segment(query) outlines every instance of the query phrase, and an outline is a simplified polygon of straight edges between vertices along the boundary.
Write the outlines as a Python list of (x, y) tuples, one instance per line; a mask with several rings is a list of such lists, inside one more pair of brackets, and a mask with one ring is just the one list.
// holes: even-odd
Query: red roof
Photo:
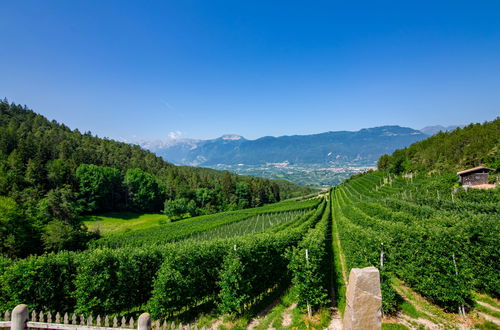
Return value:
[(480, 166), (476, 167), (469, 169), (458, 172), (457, 171), (457, 175), (460, 175), (468, 173), (477, 171), (479, 170), (494, 171), (494, 169), (485, 167), (486, 166)]

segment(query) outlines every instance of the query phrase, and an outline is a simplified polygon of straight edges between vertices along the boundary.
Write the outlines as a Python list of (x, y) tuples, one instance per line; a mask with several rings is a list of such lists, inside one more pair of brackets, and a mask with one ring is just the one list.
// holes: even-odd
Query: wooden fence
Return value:
[[(128, 320), (123, 317), (119, 319), (115, 317), (111, 319), (107, 316), (102, 319), (99, 315), (94, 319), (92, 315), (88, 316), (72, 314), (71, 316), (66, 313), (62, 316), (59, 312), (54, 315), (50, 312), (46, 313), (33, 311), (29, 313), (27, 305), (22, 304), (17, 306), (13, 309), (12, 313), (8, 311), (4, 313), (2, 322), (0, 314), (0, 328), (10, 328), (13, 330), (24, 330), (29, 328), (40, 329), (49, 329), (60, 330), (64, 329), (77, 330), (101, 330), (124, 329), (153, 330), (172, 330), (176, 329), (189, 330), (198, 330), (197, 326), (186, 325), (171, 323), (157, 321), (152, 321), (150, 315), (146, 313), (141, 314), (136, 322), (132, 317)], [(201, 330), (206, 330), (204, 326)]]

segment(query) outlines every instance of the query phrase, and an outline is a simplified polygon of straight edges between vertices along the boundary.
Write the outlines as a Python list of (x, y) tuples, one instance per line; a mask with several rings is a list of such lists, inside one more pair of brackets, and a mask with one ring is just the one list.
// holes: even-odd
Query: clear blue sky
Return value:
[(0, 97), (29, 106), (36, 111), (71, 127), (116, 139), (134, 140), (165, 139), (170, 132), (181, 132), (184, 137), (213, 138), (226, 133), (237, 133), (251, 139), (267, 135), (303, 134), (337, 130), (351, 130), (387, 124), (397, 124), (416, 128), (436, 124), (460, 124), (490, 120), (500, 115), (500, 1), (252, 1), (218, 0), (188, 1), (76, 1), (37, 1), (1, 0), (0, 5)]

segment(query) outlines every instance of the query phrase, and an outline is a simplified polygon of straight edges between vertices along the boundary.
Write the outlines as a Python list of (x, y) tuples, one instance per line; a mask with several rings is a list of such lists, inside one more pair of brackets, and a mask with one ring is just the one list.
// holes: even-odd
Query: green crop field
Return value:
[[(500, 190), (460, 190), (453, 192), (451, 188), (456, 180), (454, 175), (422, 176), (411, 178), (396, 177), (382, 172), (377, 172), (352, 179), (332, 191), (332, 210), (340, 244), (336, 252), (342, 254), (347, 273), (351, 268), (372, 265), (382, 268), (382, 279), (394, 277), (403, 281), (422, 296), (445, 310), (457, 313), (470, 308), (473, 303), (473, 289), (498, 297), (500, 293), (499, 243), (498, 239), (500, 206)], [(388, 312), (397, 310), (399, 302), (393, 286), (383, 284), (384, 309)], [(381, 265), (381, 253), (383, 249), (385, 264)]]
[[(140, 217), (130, 213), (127, 220), (115, 216), (104, 218), (112, 229), (89, 250), (78, 252), (64, 252), (31, 257), (16, 261), (1, 259), (0, 265), (2, 297), (0, 301), (2, 309), (14, 306), (20, 301), (28, 302), (32, 308), (63, 312), (115, 314), (146, 308), (157, 318), (174, 317), (201, 304), (210, 303), (217, 305), (217, 309), (225, 313), (239, 313), (258, 303), (278, 286), (288, 283), (288, 250), (295, 248), (306, 234), (319, 223), (327, 225), (329, 217), (327, 203), (323, 197), (304, 200), (285, 201), (258, 208), (208, 215), (127, 231), (122, 227), (131, 228), (122, 222), (133, 221), (138, 227), (146, 225), (138, 224)], [(243, 287), (234, 282), (234, 277), (249, 279)], [(46, 295), (36, 294), (41, 289), (46, 290)], [(159, 222), (153, 216), (149, 221)]]
[[(291, 200), (255, 208), (201, 216), (170, 222), (161, 214), (110, 213), (87, 219), (86, 224), (91, 228), (99, 226), (104, 235), (85, 251), (53, 253), (16, 260), (0, 258), (0, 309), (7, 310), (24, 301), (36, 310), (134, 316), (146, 309), (155, 319), (180, 320), (211, 324), (221, 315), (230, 315), (227, 327), (246, 325), (256, 312), (281, 295), (283, 300), (260, 321), (264, 324), (279, 323), (290, 308), (290, 325), (284, 328), (328, 327), (333, 291), (336, 307), (342, 315), (345, 304), (345, 280), (353, 267), (375, 266), (381, 270), (384, 315), (395, 315), (399, 310), (417, 326), (423, 321), (452, 327), (457, 324), (454, 314), (475, 311), (495, 317), (495, 310), (489, 307), (497, 303), (500, 271), (498, 241), (500, 205), (500, 190), (453, 190), (456, 178), (451, 175), (417, 175), (409, 179), (380, 171), (355, 176), (324, 194), (315, 198)], [(309, 320), (303, 316), (309, 308), (317, 316)], [(466, 322), (479, 322), (480, 318), (471, 316)]]

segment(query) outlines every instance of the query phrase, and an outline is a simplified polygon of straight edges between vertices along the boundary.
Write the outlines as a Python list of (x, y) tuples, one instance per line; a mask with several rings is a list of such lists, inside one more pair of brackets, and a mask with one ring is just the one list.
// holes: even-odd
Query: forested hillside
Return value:
[(500, 117), (490, 122), (486, 122), (482, 124), (471, 124), (463, 128), (458, 128), (450, 132), (441, 132), (425, 140), (417, 142), (404, 149), (397, 150), (391, 155), (385, 155), (380, 158), (378, 162), (378, 169), (385, 170), (398, 174), (406, 172), (423, 171), (454, 171), (483, 164), (490, 167), (498, 169), (500, 166)]
[(23, 256), (48, 250), (79, 249), (91, 236), (80, 223), (79, 215), (109, 211), (132, 210), (138, 212), (165, 212), (172, 217), (192, 216), (230, 210), (259, 206), (310, 192), (310, 190), (282, 181), (274, 181), (253, 177), (245, 177), (225, 172), (202, 168), (183, 167), (175, 166), (136, 145), (132, 145), (94, 136), (90, 132), (82, 133), (44, 117), (20, 105), (10, 104), (5, 100), (0, 103), (0, 254), (12, 256)]

